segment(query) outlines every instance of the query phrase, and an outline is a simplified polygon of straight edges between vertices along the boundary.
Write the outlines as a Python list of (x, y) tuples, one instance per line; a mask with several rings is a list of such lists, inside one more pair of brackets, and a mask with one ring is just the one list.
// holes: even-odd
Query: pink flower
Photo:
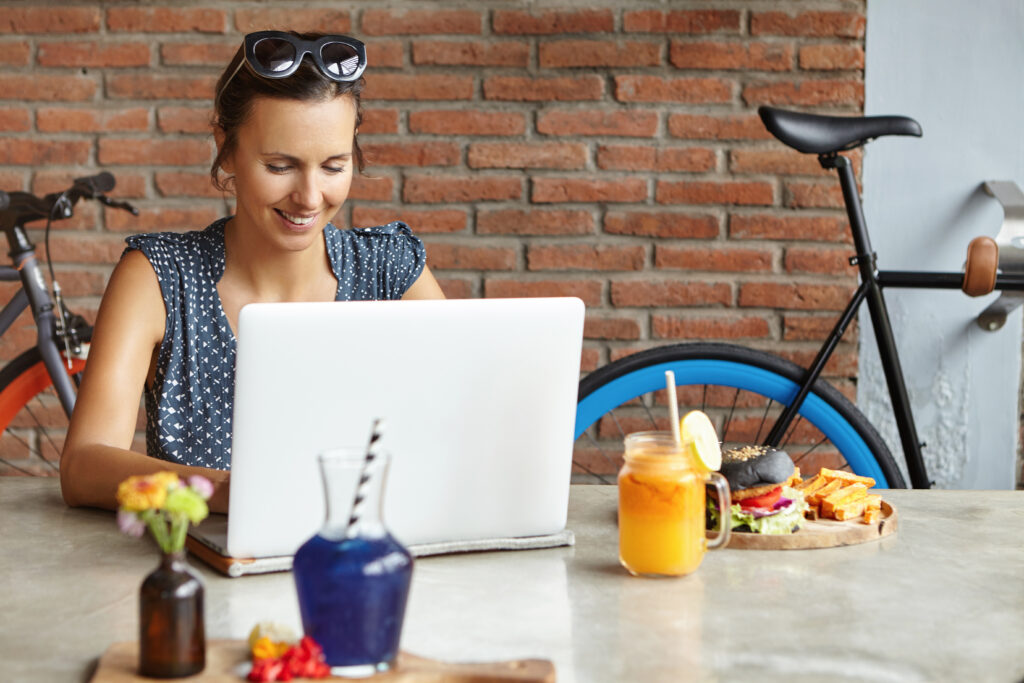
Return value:
[(129, 535), (137, 538), (142, 536), (146, 529), (146, 525), (135, 512), (128, 511), (123, 509), (118, 511), (117, 516), (117, 523), (120, 530)]
[(200, 475), (194, 475), (187, 478), (189, 486), (199, 495), (205, 500), (208, 500), (212, 495), (214, 491), (214, 487), (210, 480)]

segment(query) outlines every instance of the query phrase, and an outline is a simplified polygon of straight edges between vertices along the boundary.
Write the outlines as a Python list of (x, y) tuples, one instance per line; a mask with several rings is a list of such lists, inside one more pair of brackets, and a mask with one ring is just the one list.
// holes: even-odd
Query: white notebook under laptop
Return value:
[(584, 311), (581, 300), (573, 298), (540, 298), (278, 304), (252, 304), (240, 311), (232, 447), (231, 492), (225, 542), (223, 518), (204, 524), (196, 536), (225, 556), (237, 558), (289, 558), (323, 523), (324, 505), (316, 455), (327, 449), (365, 444), (374, 417), (386, 420), (383, 448), (392, 454), (384, 507), (385, 523), (404, 544), (426, 548), (453, 542), (482, 543), (505, 538), (505, 547), (516, 547), (516, 541), (565, 532)]

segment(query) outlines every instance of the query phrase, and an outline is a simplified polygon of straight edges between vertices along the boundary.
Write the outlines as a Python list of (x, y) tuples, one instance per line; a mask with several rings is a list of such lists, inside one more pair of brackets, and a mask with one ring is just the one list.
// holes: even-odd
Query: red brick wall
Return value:
[[(365, 120), (360, 132), (374, 178), (359, 178), (337, 222), (359, 226), (404, 219), (427, 241), (429, 262), (450, 297), (575, 295), (588, 304), (584, 371), (651, 344), (683, 339), (733, 340), (807, 361), (855, 283), (838, 186), (811, 158), (792, 153), (769, 138), (755, 115), (758, 104), (773, 104), (825, 112), (858, 113), (863, 107), (864, 0), (687, 2), (549, 3), (537, 10), (516, 2), (332, 2), (310, 9), (305, 3), (208, 1), (195, 3), (0, 3), (0, 189), (44, 192), (60, 188), (71, 177), (105, 167), (119, 179), (115, 195), (132, 200), (142, 211), (138, 218), (82, 202), (75, 220), (59, 224), (51, 242), (60, 280), (78, 309), (93, 312), (126, 232), (202, 228), (230, 206), (209, 184), (208, 167), (214, 150), (208, 124), (214, 82), (247, 31), (274, 27), (351, 33), (369, 44)], [(830, 372), (851, 378), (856, 372), (855, 336), (835, 356)]]

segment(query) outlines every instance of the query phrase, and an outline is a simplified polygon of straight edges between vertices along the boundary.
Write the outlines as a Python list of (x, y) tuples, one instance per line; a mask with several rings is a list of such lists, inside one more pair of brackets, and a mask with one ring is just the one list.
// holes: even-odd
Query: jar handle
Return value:
[(725, 547), (730, 539), (731, 529), (730, 516), (728, 512), (731, 506), (731, 498), (729, 486), (727, 480), (719, 472), (708, 472), (708, 479), (715, 487), (718, 493), (719, 509), (719, 525), (717, 537), (707, 543), (707, 549), (713, 549)]

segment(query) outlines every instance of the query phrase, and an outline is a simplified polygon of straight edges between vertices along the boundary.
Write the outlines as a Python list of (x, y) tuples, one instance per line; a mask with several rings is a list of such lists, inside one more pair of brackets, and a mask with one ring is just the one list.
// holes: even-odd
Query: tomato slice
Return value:
[(782, 487), (780, 486), (760, 496), (745, 499), (738, 501), (741, 507), (748, 508), (753, 507), (770, 508), (778, 501), (781, 496), (782, 491)]

